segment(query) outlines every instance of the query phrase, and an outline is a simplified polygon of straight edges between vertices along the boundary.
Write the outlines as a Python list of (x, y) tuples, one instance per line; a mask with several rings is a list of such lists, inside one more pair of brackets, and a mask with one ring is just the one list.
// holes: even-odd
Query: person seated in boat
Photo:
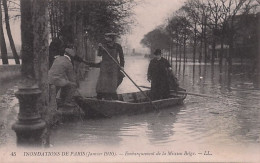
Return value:
[(152, 100), (164, 99), (169, 97), (170, 93), (169, 77), (168, 73), (172, 71), (170, 64), (167, 59), (164, 58), (160, 55), (162, 54), (161, 49), (156, 49), (154, 53), (154, 55), (155, 57), (150, 61), (148, 69), (147, 78), (148, 81), (151, 82), (151, 96)]
[[(117, 96), (116, 91), (118, 87), (121, 83), (124, 77), (124, 75), (120, 70), (119, 66), (109, 57), (111, 56), (118, 62), (121, 67), (123, 70), (124, 66), (124, 62), (125, 64), (123, 52), (121, 45), (115, 42), (117, 35), (118, 34), (112, 33), (106, 33), (105, 35), (105, 39), (104, 44), (99, 43), (98, 56), (102, 56), (102, 60), (100, 63), (100, 72), (97, 83), (96, 88), (97, 98), (100, 99), (105, 99), (110, 100), (117, 99)], [(118, 56), (119, 57), (119, 61), (117, 60)]]

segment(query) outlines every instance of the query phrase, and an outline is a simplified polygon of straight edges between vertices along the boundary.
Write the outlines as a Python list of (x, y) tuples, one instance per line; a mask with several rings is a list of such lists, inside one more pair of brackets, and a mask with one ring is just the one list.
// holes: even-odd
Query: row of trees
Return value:
[[(153, 30), (146, 35), (141, 42), (144, 46), (151, 48), (155, 45), (169, 51), (172, 57), (173, 49), (175, 49), (176, 62), (178, 57), (186, 62), (186, 52), (187, 46), (192, 48), (193, 58), (193, 62), (195, 62), (197, 53), (199, 53), (198, 60), (201, 63), (204, 56), (204, 62), (211, 58), (211, 63), (214, 64), (216, 52), (216, 45), (219, 44), (221, 45), (219, 64), (222, 65), (223, 54), (224, 50), (224, 45), (229, 45), (229, 50), (227, 58), (229, 65), (232, 65), (233, 52), (234, 48), (234, 41), (238, 34), (237, 32), (238, 22), (242, 22), (242, 26), (248, 23), (250, 14), (256, 14), (260, 4), (258, 0), (187, 0), (181, 8), (172, 14), (172, 15), (163, 26)], [(254, 25), (251, 26), (252, 30), (245, 34), (250, 35), (250, 43), (258, 42), (256, 34), (257, 28), (256, 20)], [(158, 34), (158, 30), (167, 35), (166, 39), (168, 40), (168, 48), (161, 46), (161, 42), (157, 42), (158, 38), (164, 36)], [(208, 52), (209, 46), (211, 50), (211, 57), (209, 56)]]
[[(48, 10), (50, 34), (51, 34), (51, 40), (59, 35), (57, 34), (61, 34), (65, 37), (65, 41), (75, 45), (80, 55), (86, 55), (82, 53), (87, 53), (83, 50), (84, 39), (86, 38), (92, 42), (92, 45), (102, 41), (104, 33), (108, 32), (112, 32), (116, 33), (120, 35), (129, 32), (129, 24), (133, 24), (134, 21), (131, 16), (132, 14), (132, 9), (137, 3), (132, 0), (111, 0), (107, 1), (101, 0), (48, 0)], [(15, 0), (0, 0), (1, 5), (0, 8), (0, 17), (2, 21), (2, 14), (1, 10), (3, 5), (5, 18), (0, 24), (0, 35), (1, 55), (3, 64), (8, 64), (8, 60), (7, 51), (3, 29), (3, 22), (5, 23), (8, 36), (13, 55), (17, 64), (19, 64), (19, 58), (16, 51), (10, 28), (8, 10), (20, 10), (20, 3)], [(85, 38), (81, 36), (86, 36)], [(20, 16), (18, 13), (18, 17)]]
[[(13, 10), (17, 9), (17, 4), (15, 1), (1, 0), (0, 1), (0, 21), (1, 19), (0, 26), (0, 44), (2, 63), (4, 64), (8, 64), (8, 59), (6, 42), (5, 40), (3, 23), (4, 21), (6, 28), (6, 32), (8, 36), (9, 41), (13, 56), (15, 60), (16, 64), (20, 64), (20, 62), (18, 54), (16, 50), (15, 44), (12, 35), (9, 20), (9, 10), (13, 11)], [(3, 14), (4, 13), (4, 20), (3, 17), (2, 13)], [(5, 11), (3, 12), (1, 11)]]
[(111, 32), (116, 33), (120, 35), (128, 32), (129, 28), (129, 24), (133, 24), (133, 19), (131, 19), (132, 11), (131, 10), (136, 3), (132, 0), (111, 0), (107, 1), (101, 0), (49, 0), (49, 4), (48, 6), (50, 18), (51, 36), (53, 38), (57, 37), (58, 33), (64, 35), (68, 42), (75, 42), (75, 34), (80, 27), (84, 34), (95, 43), (99, 42), (103, 40), (104, 33)]
[[(47, 78), (49, 66), (48, 59), (49, 33), (53, 39), (61, 33), (65, 39), (64, 41), (75, 45), (77, 55), (85, 57), (86, 51), (86, 45), (88, 38), (94, 44), (101, 40), (101, 38), (105, 32), (115, 32), (119, 34), (127, 31), (127, 25), (131, 22), (127, 22), (126, 18), (131, 15), (131, 7), (135, 4), (130, 0), (111, 0), (107, 1), (99, 0), (48, 0), (50, 1), (42, 0), (20, 0), (21, 10), (21, 26), (22, 34), (21, 32), (22, 48), (21, 50), (22, 54), (22, 66), (21, 70), (22, 74), (22, 87), (38, 87), (42, 93), (37, 103), (37, 107), (40, 111), (45, 119), (50, 118), (51, 110), (56, 106), (50, 106), (48, 78)], [(80, 63), (75, 63), (74, 67), (77, 74), (79, 70)]]

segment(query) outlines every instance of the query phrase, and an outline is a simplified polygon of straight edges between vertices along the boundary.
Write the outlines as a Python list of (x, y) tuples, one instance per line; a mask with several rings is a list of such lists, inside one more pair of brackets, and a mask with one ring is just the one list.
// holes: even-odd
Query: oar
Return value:
[[(219, 98), (217, 97), (208, 95), (195, 93), (188, 92), (182, 91), (176, 91), (178, 92), (176, 93), (185, 94), (192, 95), (204, 97), (215, 98)], [(151, 87), (145, 86), (139, 86), (143, 88), (151, 89)], [(172, 92), (176, 92), (175, 90), (169, 90)]]
[(158, 109), (152, 102), (152, 101), (140, 88), (132, 79), (124, 70), (125, 69), (122, 69), (118, 62), (115, 60), (107, 50), (104, 46), (103, 48), (103, 45), (100, 45), (100, 47), (101, 47), (105, 50), (108, 55), (116, 64), (120, 69), (130, 80), (140, 91), (149, 101), (153, 108), (157, 111), (158, 111)]

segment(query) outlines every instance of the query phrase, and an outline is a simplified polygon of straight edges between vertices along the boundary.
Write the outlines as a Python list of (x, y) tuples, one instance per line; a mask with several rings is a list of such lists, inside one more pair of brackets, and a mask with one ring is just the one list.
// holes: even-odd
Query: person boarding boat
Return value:
[(61, 90), (60, 95), (61, 101), (61, 105), (64, 106), (72, 106), (73, 104), (72, 99), (73, 95), (76, 90), (76, 75), (73, 69), (72, 60), (73, 57), (75, 57), (75, 51), (72, 49), (66, 48), (63, 56), (58, 56), (54, 61), (48, 73), (48, 79), (51, 89), (55, 88), (56, 89), (56, 93), (60, 90)]

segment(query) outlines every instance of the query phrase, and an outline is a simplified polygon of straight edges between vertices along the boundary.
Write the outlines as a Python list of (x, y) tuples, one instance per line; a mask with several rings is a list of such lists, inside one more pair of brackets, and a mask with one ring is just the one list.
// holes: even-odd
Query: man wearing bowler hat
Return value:
[(168, 74), (170, 70), (171, 73), (171, 67), (168, 61), (160, 55), (162, 54), (161, 49), (156, 49), (154, 53), (154, 55), (155, 57), (151, 60), (148, 68), (147, 79), (150, 83), (151, 81), (151, 98), (154, 100), (169, 98), (168, 97), (170, 93), (169, 78)]

